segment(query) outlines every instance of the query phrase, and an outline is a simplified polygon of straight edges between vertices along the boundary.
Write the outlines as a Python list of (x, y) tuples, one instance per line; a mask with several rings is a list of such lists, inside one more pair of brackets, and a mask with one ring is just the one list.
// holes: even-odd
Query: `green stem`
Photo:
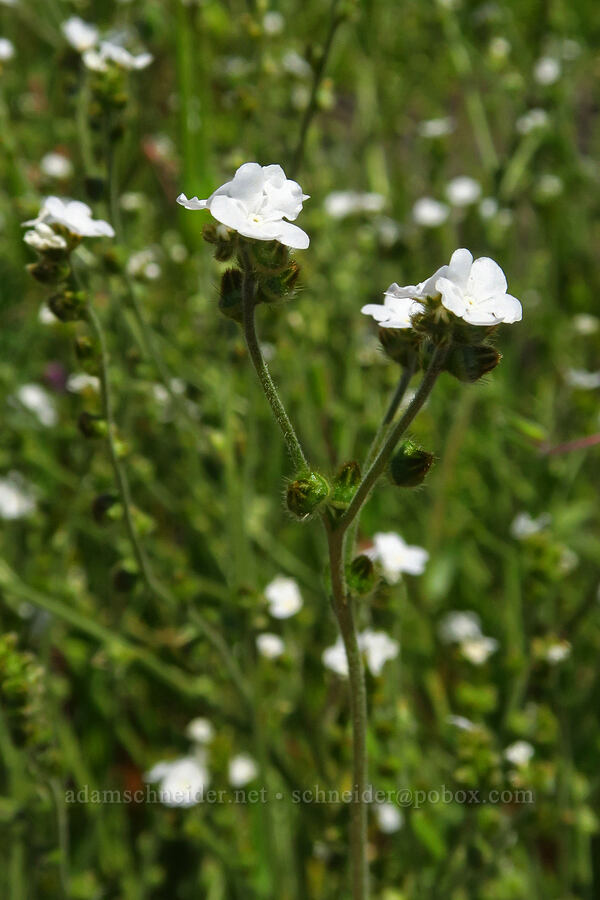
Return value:
[(70, 896), (69, 851), (69, 832), (67, 814), (64, 796), (63, 786), (58, 778), (52, 777), (49, 781), (49, 787), (51, 792), (56, 813), (59, 851), (59, 864), (61, 888), (65, 900)]
[(369, 880), (367, 856), (367, 815), (368, 761), (366, 740), (367, 726), (367, 702), (364, 669), (359, 647), (352, 600), (347, 594), (344, 571), (343, 535), (329, 529), (327, 524), (333, 605), (346, 653), (348, 665), (350, 705), (351, 709), (353, 760), (353, 783), (352, 788), (350, 846), (353, 900), (369, 900)]
[(255, 280), (249, 262), (245, 259), (243, 271), (242, 293), (243, 307), (243, 326), (245, 339), (252, 362), (266, 397), (271, 407), (274, 416), (282, 432), (289, 453), (297, 470), (308, 469), (308, 463), (292, 424), (280, 399), (265, 362), (260, 348), (255, 326)]

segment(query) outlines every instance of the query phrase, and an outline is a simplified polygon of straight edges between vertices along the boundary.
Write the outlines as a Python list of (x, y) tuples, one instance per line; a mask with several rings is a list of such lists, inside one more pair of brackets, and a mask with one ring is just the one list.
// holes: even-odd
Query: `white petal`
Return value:
[(442, 305), (451, 312), (460, 317), (464, 316), (466, 311), (469, 307), (465, 300), (463, 292), (459, 286), (447, 278), (442, 277), (437, 280), (436, 287), (442, 296)]
[(206, 209), (207, 207), (208, 201), (204, 199), (200, 199), (196, 196), (189, 199), (187, 197), (183, 192), (177, 197), (176, 202), (184, 207), (184, 208), (192, 210)]
[(310, 238), (303, 230), (289, 222), (281, 221), (278, 225), (278, 234), (277, 239), (283, 244), (293, 249), (307, 249), (310, 243)]
[(244, 201), (252, 199), (262, 189), (264, 182), (264, 176), (262, 168), (259, 164), (250, 162), (242, 165), (236, 172), (232, 181), (228, 183), (228, 189), (227, 194), (231, 197)]
[(237, 231), (241, 234), (252, 237), (253, 235), (247, 233), (249, 225), (247, 213), (239, 200), (223, 195), (218, 195), (209, 200), (208, 208), (215, 219), (225, 225)]
[(504, 273), (500, 266), (493, 260), (487, 257), (482, 257), (473, 262), (468, 280), (467, 291), (474, 299), (485, 299), (499, 295), (505, 295), (507, 288), (507, 281)]
[(448, 269), (447, 277), (463, 287), (466, 287), (473, 262), (473, 256), (467, 249), (462, 248), (455, 251), (452, 255)]

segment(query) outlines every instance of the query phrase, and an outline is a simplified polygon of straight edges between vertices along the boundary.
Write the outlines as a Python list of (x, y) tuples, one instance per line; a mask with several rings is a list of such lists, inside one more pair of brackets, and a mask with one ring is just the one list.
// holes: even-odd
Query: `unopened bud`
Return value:
[(96, 374), (99, 368), (98, 361), (98, 348), (95, 342), (87, 335), (77, 335), (74, 341), (74, 349), (76, 357), (83, 366), (88, 374)]
[(236, 250), (236, 234), (220, 224), (209, 223), (204, 226), (202, 233), (203, 239), (207, 242), (215, 246), (215, 257), (218, 261), (225, 262), (232, 258)]
[(393, 483), (402, 487), (415, 487), (421, 484), (433, 464), (434, 456), (423, 449), (409, 439), (404, 439), (392, 460), (390, 466), (390, 472)]
[(298, 278), (300, 270), (298, 265), (293, 260), (287, 268), (277, 274), (260, 279), (259, 286), (259, 298), (265, 302), (270, 303), (278, 301), (294, 291)]
[(492, 370), (498, 365), (502, 357), (500, 353), (491, 345), (483, 344), (481, 345), (457, 345), (452, 348), (445, 363), (445, 369), (460, 381), (468, 383), (473, 383)]
[(85, 317), (87, 299), (87, 295), (82, 291), (76, 291), (66, 290), (54, 295), (48, 301), (48, 305), (53, 314), (62, 322), (68, 322), (80, 320)]
[(266, 274), (277, 274), (282, 272), (290, 267), (290, 256), (288, 247), (276, 241), (257, 241), (250, 244), (250, 253), (253, 264), (257, 271)]
[(379, 328), (379, 340), (387, 356), (394, 361), (406, 367), (414, 365), (418, 351), (420, 339), (414, 330), (410, 329), (384, 328)]
[(242, 289), (243, 274), (239, 269), (229, 269), (224, 272), (221, 280), (219, 304), (219, 309), (226, 317), (230, 318), (239, 323), (241, 323), (243, 316)]
[(329, 500), (329, 504), (336, 509), (341, 510), (347, 509), (351, 502), (358, 486), (361, 480), (361, 471), (358, 462), (354, 461), (350, 461), (342, 465), (334, 479), (331, 496)]
[(70, 271), (69, 261), (52, 259), (47, 254), (36, 262), (28, 265), (27, 269), (32, 276), (39, 282), (43, 284), (57, 285), (64, 281), (69, 277)]
[(106, 422), (101, 416), (95, 415), (84, 410), (79, 416), (78, 421), (78, 427), (82, 435), (87, 438), (94, 438), (107, 436), (107, 427)]
[(378, 579), (373, 562), (367, 555), (363, 554), (354, 558), (347, 570), (347, 580), (348, 586), (352, 592), (361, 595), (368, 594), (374, 587)]
[(308, 472), (300, 475), (288, 485), (286, 497), (287, 506), (290, 512), (299, 519), (304, 519), (318, 510), (328, 497), (330, 492), (330, 487), (327, 481), (321, 474), (314, 472)]

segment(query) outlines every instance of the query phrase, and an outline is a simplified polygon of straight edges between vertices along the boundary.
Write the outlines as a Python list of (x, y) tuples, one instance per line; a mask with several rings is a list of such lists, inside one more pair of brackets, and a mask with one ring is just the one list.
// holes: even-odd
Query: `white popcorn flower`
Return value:
[(269, 583), (265, 589), (265, 596), (269, 604), (269, 612), (274, 618), (281, 619), (285, 619), (297, 614), (302, 607), (303, 601), (299, 587), (297, 583), (294, 579), (281, 576), (277, 576)]
[(17, 390), (16, 395), (17, 400), (26, 408), (37, 417), (41, 424), (47, 427), (53, 427), (56, 423), (58, 418), (53, 399), (43, 387), (37, 384), (24, 384)]
[(537, 62), (534, 68), (534, 78), (538, 84), (545, 86), (553, 85), (560, 77), (562, 70), (561, 61), (554, 57), (546, 56), (540, 58)]
[(467, 640), (473, 640), (481, 637), (481, 625), (479, 616), (475, 613), (470, 611), (453, 611), (446, 614), (439, 623), (438, 632), (441, 640), (445, 643), (460, 643)]
[(333, 218), (340, 219), (358, 213), (376, 213), (381, 211), (385, 205), (385, 197), (379, 193), (373, 192), (335, 191), (325, 196), (324, 207), (327, 214)]
[(156, 764), (144, 777), (147, 782), (160, 782), (158, 791), (161, 802), (170, 807), (190, 807), (202, 801), (204, 791), (209, 782), (209, 774), (204, 762), (201, 758), (189, 756), (172, 761), (163, 761)]
[(265, 33), (271, 36), (279, 34), (283, 31), (285, 24), (285, 20), (282, 14), (276, 10), (266, 11), (262, 21), (263, 29)]
[(475, 665), (483, 665), (493, 653), (497, 650), (499, 645), (497, 640), (483, 635), (475, 638), (463, 641), (459, 647), (461, 653), (468, 661)]
[(390, 802), (375, 804), (374, 812), (378, 827), (381, 832), (385, 834), (391, 834), (397, 832), (402, 826), (404, 822), (404, 816), (401, 810), (394, 804)]
[(288, 73), (300, 78), (310, 78), (312, 74), (312, 69), (309, 63), (295, 51), (289, 51), (282, 57), (282, 68)]
[(228, 769), (229, 775), (229, 782), (233, 787), (240, 788), (252, 781), (258, 776), (258, 768), (253, 758), (246, 754), (238, 754), (230, 760)]
[(37, 218), (23, 222), (23, 226), (30, 226), (58, 224), (62, 225), (74, 234), (83, 237), (97, 237), (101, 236), (114, 237), (114, 231), (111, 225), (103, 220), (96, 220), (92, 218), (92, 209), (86, 204), (79, 201), (50, 196), (44, 200)]
[(18, 1), (19, 0), (0, 0), (0, 5), (4, 5), (9, 7), (13, 7), (17, 5)]
[(472, 325), (489, 326), (501, 323), (512, 323), (522, 320), (522, 308), (520, 302), (507, 292), (507, 282), (503, 271), (499, 265), (488, 257), (482, 257), (474, 261), (471, 253), (465, 248), (454, 251), (446, 274), (436, 280), (436, 289), (442, 294), (442, 306)]
[(123, 70), (142, 70), (151, 64), (154, 58), (152, 54), (146, 51), (137, 54), (133, 54), (119, 44), (113, 41), (105, 40), (100, 42), (99, 49), (87, 49), (83, 55), (83, 63), (90, 71), (101, 72), (106, 72), (112, 63)]
[(547, 649), (545, 655), (546, 660), (552, 665), (558, 664), (569, 658), (571, 651), (571, 645), (568, 641), (564, 640), (559, 642), (551, 644)]
[(600, 371), (596, 372), (589, 372), (585, 370), (572, 368), (564, 371), (564, 379), (567, 384), (575, 389), (588, 390), (593, 390), (600, 387)]
[(526, 766), (530, 761), (534, 754), (534, 747), (528, 742), (520, 740), (507, 747), (504, 752), (504, 756), (509, 762), (518, 767)]
[(514, 519), (510, 527), (510, 532), (512, 537), (518, 540), (526, 539), (540, 532), (547, 527), (551, 522), (551, 516), (547, 513), (542, 514), (535, 519), (528, 512), (520, 512)]
[(525, 135), (537, 129), (545, 128), (549, 122), (549, 118), (548, 114), (544, 109), (538, 108), (533, 108), (517, 119), (516, 124), (516, 129), (520, 134)]
[(600, 327), (600, 319), (593, 315), (582, 313), (573, 317), (572, 323), (576, 332), (584, 336), (588, 336), (597, 332)]
[(450, 714), (451, 715), (446, 716), (446, 723), (452, 725), (461, 730), (470, 732), (476, 730), (477, 726), (469, 719), (463, 716)]
[(56, 233), (50, 226), (40, 222), (33, 229), (26, 231), (23, 238), (26, 244), (36, 251), (41, 252), (49, 250), (63, 250), (67, 248), (67, 242), (63, 236)]
[(97, 376), (95, 376), (85, 373), (75, 373), (68, 376), (66, 386), (68, 391), (74, 393), (80, 393), (89, 389), (99, 393), (101, 385), (100, 380)]
[(34, 512), (36, 508), (36, 503), (30, 488), (19, 473), (11, 472), (5, 477), (0, 478), (0, 518), (6, 520), (14, 520), (22, 518)]
[(421, 575), (429, 558), (428, 552), (419, 546), (409, 545), (396, 533), (376, 533), (373, 538), (373, 547), (366, 551), (366, 555), (381, 565), (385, 579), (391, 584), (397, 583), (402, 573)]
[(309, 236), (291, 221), (297, 218), (308, 195), (304, 195), (299, 184), (287, 179), (280, 165), (261, 166), (256, 163), (246, 163), (237, 170), (232, 181), (226, 183), (219, 188), (206, 200), (201, 200), (196, 197), (189, 199), (182, 193), (176, 201), (190, 210), (207, 209), (216, 220), (246, 237), (266, 241), (275, 240), (293, 249), (306, 249), (309, 245)]
[(564, 182), (560, 177), (552, 173), (545, 173), (540, 176), (537, 186), (537, 190), (540, 197), (544, 199), (552, 199), (560, 195), (564, 189)]
[(13, 58), (15, 54), (15, 50), (14, 46), (10, 40), (6, 38), (0, 36), (0, 62), (4, 62), (9, 60)]
[(427, 279), (416, 285), (401, 286), (396, 283), (390, 285), (384, 295), (384, 305), (368, 304), (360, 309), (363, 314), (370, 315), (383, 327), (401, 329), (410, 328), (412, 316), (424, 312), (424, 307), (420, 301), (439, 294), (436, 285), (437, 279), (446, 274), (449, 266), (443, 266)]
[(458, 176), (449, 181), (446, 187), (446, 195), (449, 202), (452, 206), (461, 207), (467, 206), (475, 203), (481, 197), (481, 186), (476, 180), (468, 176)]
[(43, 156), (40, 162), (41, 171), (47, 176), (58, 180), (64, 180), (69, 178), (73, 173), (73, 165), (70, 159), (61, 153), (55, 152), (51, 152)]
[(450, 211), (448, 206), (430, 197), (423, 197), (416, 201), (412, 210), (412, 216), (415, 223), (423, 227), (436, 227), (441, 225), (447, 220)]
[(160, 265), (157, 261), (155, 252), (153, 248), (146, 248), (132, 254), (127, 263), (126, 268), (127, 273), (133, 277), (144, 278), (150, 280), (155, 280), (160, 277), (162, 271)]
[(53, 325), (59, 322), (59, 320), (52, 312), (45, 303), (40, 306), (38, 316), (38, 320), (41, 324), (46, 325)]
[(279, 635), (272, 633), (261, 633), (256, 638), (256, 643), (258, 651), (261, 655), (268, 659), (275, 659), (281, 656), (285, 651), (285, 644), (283, 640)]
[(341, 636), (338, 636), (336, 642), (324, 650), (322, 654), (322, 659), (323, 665), (341, 677), (348, 677), (348, 664), (344, 645)]
[(186, 736), (190, 738), (195, 744), (204, 745), (210, 742), (214, 736), (214, 729), (212, 723), (207, 719), (202, 717), (198, 717), (191, 720), (186, 727)]
[(77, 16), (72, 16), (61, 24), (61, 29), (69, 44), (81, 54), (94, 46), (98, 40), (99, 36), (99, 29), (94, 25), (86, 22)]
[(379, 676), (386, 662), (397, 657), (399, 653), (400, 649), (399, 643), (388, 636), (385, 632), (366, 629), (359, 637), (359, 645), (366, 655), (367, 666), (374, 676)]
[(487, 197), (482, 199), (479, 205), (479, 214), (484, 219), (492, 219), (498, 212), (498, 201), (492, 197)]
[(510, 42), (504, 36), (495, 36), (490, 40), (489, 49), (490, 55), (495, 59), (499, 61), (506, 59), (510, 52), (511, 48)]
[(452, 133), (457, 125), (452, 117), (440, 117), (422, 121), (418, 127), (418, 132), (421, 137), (428, 138), (436, 138), (445, 136)]

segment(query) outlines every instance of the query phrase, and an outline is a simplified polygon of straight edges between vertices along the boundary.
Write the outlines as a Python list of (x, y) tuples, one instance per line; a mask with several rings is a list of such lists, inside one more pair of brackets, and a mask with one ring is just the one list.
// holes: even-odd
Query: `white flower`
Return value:
[(422, 121), (418, 127), (418, 132), (421, 137), (430, 138), (436, 138), (448, 135), (454, 131), (455, 127), (455, 122), (453, 118), (449, 117), (441, 117)]
[(348, 666), (346, 653), (342, 639), (339, 635), (336, 642), (324, 650), (322, 654), (322, 661), (324, 666), (343, 678), (348, 676)]
[(190, 721), (186, 728), (186, 736), (197, 744), (203, 745), (208, 743), (214, 738), (214, 729), (211, 722), (207, 719), (202, 717), (197, 717)]
[(377, 192), (334, 191), (326, 196), (324, 203), (326, 213), (333, 218), (340, 219), (358, 213), (376, 213), (382, 210), (385, 205), (385, 197)]
[(397, 832), (402, 826), (404, 822), (404, 817), (402, 811), (394, 804), (390, 802), (375, 805), (374, 812), (379, 830), (385, 834), (391, 834)]
[(532, 536), (540, 532), (550, 524), (552, 518), (547, 512), (534, 519), (528, 512), (520, 512), (514, 519), (510, 527), (510, 532), (512, 537), (518, 540), (522, 540)]
[(463, 656), (470, 662), (475, 665), (483, 665), (487, 660), (498, 648), (498, 642), (493, 638), (481, 636), (461, 642), (460, 649)]
[(551, 664), (554, 665), (564, 661), (571, 655), (571, 644), (567, 641), (560, 641), (560, 642), (552, 644), (547, 648), (545, 656), (547, 661)]
[(114, 236), (114, 231), (111, 225), (103, 220), (93, 220), (92, 211), (88, 205), (79, 201), (50, 196), (45, 199), (37, 218), (21, 223), (25, 226), (36, 226), (41, 223), (49, 225), (54, 224), (60, 224), (67, 228), (71, 233), (83, 237)]
[(482, 199), (479, 205), (479, 213), (483, 219), (492, 219), (498, 212), (498, 202), (495, 198), (487, 197)]
[(159, 797), (162, 803), (168, 806), (190, 807), (202, 801), (204, 790), (210, 781), (208, 771), (201, 759), (189, 756), (172, 761), (163, 761), (156, 764), (144, 777), (147, 782), (159, 782)]
[(525, 766), (528, 764), (535, 752), (533, 746), (528, 742), (520, 740), (507, 747), (504, 752), (504, 757), (511, 763), (516, 766)]
[(38, 315), (38, 320), (41, 324), (46, 325), (53, 325), (59, 322), (58, 318), (55, 316), (46, 304), (41, 304)]
[(156, 254), (153, 248), (149, 247), (132, 254), (127, 263), (126, 268), (127, 273), (134, 277), (145, 278), (149, 280), (155, 280), (160, 277), (162, 269), (156, 259)]
[(25, 232), (23, 240), (36, 251), (41, 252), (48, 250), (62, 249), (66, 249), (68, 245), (64, 237), (56, 233), (50, 226), (40, 222), (32, 229)]
[(409, 298), (397, 295), (395, 291), (400, 292), (404, 289), (393, 283), (384, 294), (384, 304), (367, 304), (360, 309), (362, 313), (370, 316), (384, 328), (405, 329), (412, 327), (411, 319), (413, 315), (423, 312), (424, 308), (421, 304)]
[(382, 566), (384, 576), (389, 583), (393, 584), (398, 581), (402, 573), (416, 575), (423, 574), (429, 555), (426, 550), (418, 546), (408, 545), (397, 533), (375, 533), (373, 540), (373, 547), (366, 551), (367, 555)]
[(105, 40), (100, 43), (98, 50), (90, 48), (83, 53), (83, 63), (89, 70), (97, 72), (106, 72), (112, 64), (127, 70), (140, 70), (145, 68), (153, 62), (153, 55), (146, 51), (137, 54), (133, 54), (119, 44), (109, 40)]
[(516, 128), (519, 133), (523, 135), (528, 134), (532, 131), (546, 127), (549, 122), (549, 118), (548, 114), (544, 109), (538, 108), (533, 108), (517, 119), (516, 124)]
[(40, 162), (40, 167), (43, 173), (50, 178), (61, 180), (67, 179), (73, 174), (73, 165), (70, 159), (61, 153), (51, 152), (43, 156)]
[(265, 13), (262, 24), (265, 33), (272, 36), (280, 33), (283, 31), (285, 24), (285, 20), (282, 14), (274, 9)]
[(412, 217), (416, 224), (425, 227), (436, 227), (444, 223), (447, 219), (450, 211), (448, 206), (432, 198), (424, 197), (416, 201), (412, 210)]
[(467, 640), (476, 639), (481, 636), (480, 618), (476, 613), (469, 611), (463, 612), (453, 611), (446, 614), (439, 623), (438, 632), (441, 640), (445, 643), (459, 643)]
[(522, 319), (522, 308), (520, 302), (507, 292), (507, 282), (503, 271), (497, 263), (487, 257), (482, 257), (474, 261), (471, 253), (465, 248), (454, 251), (446, 274), (436, 280), (436, 289), (442, 294), (442, 304), (451, 312), (473, 325), (489, 326), (501, 323), (513, 323)]
[(98, 27), (84, 21), (80, 17), (74, 16), (62, 23), (61, 29), (69, 44), (76, 50), (81, 53), (93, 47), (97, 42), (99, 35)]
[(497, 60), (504, 60), (509, 55), (511, 48), (510, 42), (502, 36), (495, 36), (490, 40), (489, 49), (490, 55)]
[(560, 78), (562, 67), (560, 61), (553, 57), (546, 56), (539, 59), (534, 68), (534, 77), (538, 84), (546, 86), (553, 84)]
[(36, 384), (24, 384), (16, 391), (16, 397), (19, 402), (37, 417), (41, 424), (47, 427), (54, 426), (58, 419), (53, 399), (44, 388)]
[(577, 333), (586, 336), (596, 333), (600, 326), (600, 319), (593, 315), (582, 313), (573, 317), (573, 326)]
[(269, 604), (269, 612), (274, 618), (281, 619), (285, 619), (297, 614), (303, 605), (303, 601), (298, 584), (294, 579), (281, 576), (276, 576), (265, 589), (265, 596)]
[(80, 393), (88, 389), (99, 392), (101, 387), (100, 380), (97, 376), (90, 375), (85, 373), (75, 373), (68, 376), (66, 386), (68, 391), (74, 393)]
[(564, 189), (564, 185), (563, 181), (559, 176), (552, 173), (545, 173), (540, 176), (537, 186), (538, 195), (543, 199), (552, 199), (560, 195)]
[(468, 176), (457, 176), (446, 184), (446, 192), (447, 198), (450, 204), (457, 207), (462, 207), (470, 205), (476, 202), (481, 197), (481, 187), (476, 180)]
[(14, 46), (11, 41), (4, 37), (0, 37), (0, 62), (8, 61), (14, 57), (15, 51)]
[(600, 387), (600, 371), (596, 372), (589, 372), (585, 370), (572, 368), (565, 371), (564, 376), (565, 382), (570, 386), (577, 389), (586, 390), (592, 390)]
[(253, 758), (246, 754), (238, 754), (229, 761), (229, 781), (233, 787), (242, 787), (255, 779), (258, 774), (258, 768)]
[(279, 635), (272, 633), (262, 633), (256, 637), (256, 643), (258, 651), (261, 655), (268, 659), (275, 659), (281, 656), (285, 651), (285, 643)]
[(446, 718), (447, 723), (456, 727), (460, 730), (467, 731), (474, 731), (477, 726), (469, 719), (463, 716), (450, 714)]
[(386, 662), (397, 657), (400, 649), (399, 643), (388, 636), (385, 632), (366, 629), (359, 637), (359, 645), (366, 655), (367, 665), (369, 669), (374, 676), (379, 676)]
[(300, 78), (309, 78), (312, 74), (312, 69), (309, 63), (295, 51), (289, 51), (282, 57), (282, 65), (284, 70), (288, 73)]
[(35, 511), (36, 504), (30, 489), (18, 473), (12, 472), (6, 477), (0, 478), (0, 518), (7, 520), (15, 520), (26, 516)]
[(271, 165), (263, 167), (256, 163), (246, 163), (237, 170), (232, 181), (226, 183), (219, 188), (206, 200), (201, 200), (196, 197), (189, 199), (182, 193), (176, 201), (189, 210), (208, 209), (216, 220), (246, 237), (266, 241), (275, 240), (291, 248), (306, 249), (309, 244), (309, 236), (297, 226), (292, 224), (302, 209), (303, 200), (309, 199), (296, 182), (287, 179), (280, 165)]

